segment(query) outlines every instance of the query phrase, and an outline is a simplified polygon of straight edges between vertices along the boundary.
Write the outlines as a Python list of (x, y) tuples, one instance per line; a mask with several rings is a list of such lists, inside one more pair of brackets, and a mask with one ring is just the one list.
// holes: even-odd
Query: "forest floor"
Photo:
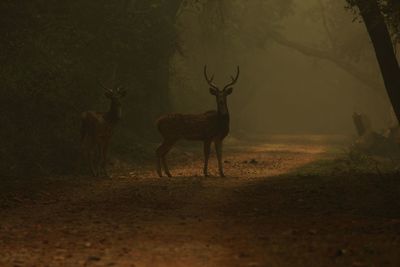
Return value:
[[(400, 178), (393, 174), (387, 174), (376, 165), (363, 168), (351, 167), (353, 163), (345, 159), (343, 140), (338, 137), (316, 136), (276, 136), (249, 142), (227, 140), (224, 153), (226, 179), (215, 176), (205, 178), (200, 176), (202, 168), (201, 147), (191, 148), (180, 146), (171, 153), (170, 159), (173, 178), (157, 178), (152, 161), (142, 165), (128, 164), (114, 168), (112, 179), (94, 178), (86, 176), (52, 177), (33, 180), (28, 184), (22, 180), (3, 185), (0, 197), (0, 266), (177, 266), (247, 266), (251, 267), (322, 266), (400, 266)], [(215, 155), (211, 159), (211, 174), (217, 174)]]

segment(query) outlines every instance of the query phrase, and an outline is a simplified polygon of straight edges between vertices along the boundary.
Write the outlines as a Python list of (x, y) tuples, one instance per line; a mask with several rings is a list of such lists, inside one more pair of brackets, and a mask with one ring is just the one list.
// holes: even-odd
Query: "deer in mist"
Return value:
[(222, 154), (222, 145), (224, 138), (228, 135), (230, 118), (227, 103), (227, 96), (231, 94), (233, 90), (233, 85), (235, 85), (239, 77), (240, 71), (239, 67), (237, 67), (236, 77), (231, 76), (231, 81), (220, 90), (213, 82), (214, 75), (209, 78), (207, 74), (207, 66), (204, 66), (204, 76), (209, 86), (209, 92), (216, 97), (217, 106), (217, 110), (208, 111), (202, 114), (183, 114), (177, 113), (165, 115), (158, 119), (156, 124), (159, 131), (162, 136), (163, 140), (160, 146), (156, 149), (157, 163), (157, 173), (162, 178), (162, 166), (168, 177), (171, 177), (166, 160), (166, 156), (176, 142), (182, 139), (199, 141), (203, 141), (204, 162), (203, 175), (208, 177), (208, 164), (211, 144), (214, 143), (217, 156), (219, 173), (220, 177), (225, 177), (223, 169)]
[(121, 118), (121, 99), (126, 95), (126, 91), (123, 88), (119, 87), (115, 90), (107, 88), (101, 85), (105, 91), (105, 95), (110, 101), (110, 107), (107, 112), (87, 111), (82, 113), (81, 118), (81, 145), (82, 155), (86, 161), (90, 165), (90, 169), (93, 176), (98, 176), (103, 175), (107, 178), (109, 176), (106, 168), (108, 147), (114, 128)]

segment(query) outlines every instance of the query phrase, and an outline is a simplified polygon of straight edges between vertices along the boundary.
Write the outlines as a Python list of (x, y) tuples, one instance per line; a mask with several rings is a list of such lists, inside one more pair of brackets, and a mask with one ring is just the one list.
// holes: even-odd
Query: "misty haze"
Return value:
[(400, 266), (400, 66), (400, 3), (396, 0), (125, 0), (30, 1), (26, 2), (3, 0), (0, 4), (1, 113), (0, 148), (0, 213), (0, 266), (253, 266)]

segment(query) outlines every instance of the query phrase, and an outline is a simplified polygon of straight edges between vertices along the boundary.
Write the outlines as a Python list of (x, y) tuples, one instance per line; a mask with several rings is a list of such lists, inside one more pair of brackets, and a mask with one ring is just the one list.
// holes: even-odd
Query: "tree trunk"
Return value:
[(371, 40), (373, 44), (381, 72), (388, 95), (391, 102), (398, 121), (400, 120), (400, 70), (394, 51), (388, 29), (383, 16), (380, 10), (376, 0), (357, 0), (356, 4), (360, 10), (361, 15), (365, 24)]

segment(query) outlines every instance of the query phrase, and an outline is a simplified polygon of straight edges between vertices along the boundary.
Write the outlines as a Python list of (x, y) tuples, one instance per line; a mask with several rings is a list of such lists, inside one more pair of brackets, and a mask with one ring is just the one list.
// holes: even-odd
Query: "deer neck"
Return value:
[(218, 124), (220, 128), (229, 128), (229, 125), (230, 117), (228, 108), (227, 103), (225, 103), (221, 105), (218, 105), (217, 109), (218, 119)]
[(226, 101), (221, 102), (217, 102), (217, 110), (218, 116), (222, 118), (222, 117), (226, 117), (229, 118), (229, 113), (228, 106)]
[(111, 123), (117, 123), (121, 118), (122, 111), (121, 106), (113, 101), (112, 100), (109, 111), (105, 114), (105, 120)]

